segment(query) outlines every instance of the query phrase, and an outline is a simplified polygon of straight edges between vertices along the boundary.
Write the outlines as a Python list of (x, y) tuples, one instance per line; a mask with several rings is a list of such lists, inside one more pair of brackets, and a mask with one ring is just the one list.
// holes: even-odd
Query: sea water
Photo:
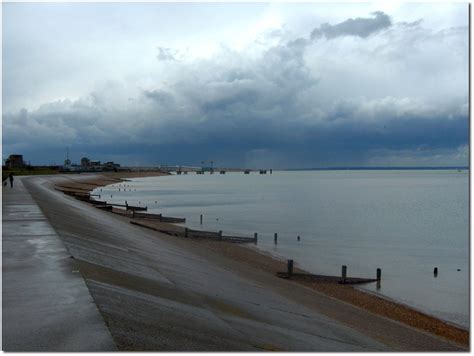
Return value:
[[(97, 189), (96, 193), (102, 189), (101, 198), (110, 202), (147, 206), (148, 212), (186, 218), (186, 225), (194, 229), (223, 230), (224, 234), (232, 234), (252, 237), (255, 231), (259, 234), (257, 248), (278, 256), (294, 260), (296, 265), (312, 273), (334, 275), (340, 275), (342, 264), (348, 267), (348, 276), (375, 278), (377, 267), (382, 269), (382, 284), (370, 283), (359, 287), (397, 301), (466, 328), (469, 326), (469, 262), (468, 171), (446, 170), (368, 170), (358, 171), (346, 170), (342, 171), (274, 171), (272, 175), (253, 172), (248, 175), (242, 173), (178, 175), (132, 179), (125, 189), (122, 183)], [(278, 233), (278, 243), (274, 244), (274, 233)], [(434, 267), (439, 267), (437, 276), (433, 274)], [(199, 224), (202, 213), (203, 225)]]

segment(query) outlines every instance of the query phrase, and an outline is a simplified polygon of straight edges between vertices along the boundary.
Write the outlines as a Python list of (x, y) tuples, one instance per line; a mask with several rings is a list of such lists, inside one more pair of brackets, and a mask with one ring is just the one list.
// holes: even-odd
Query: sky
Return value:
[(202, 161), (215, 161), (214, 166), (260, 168), (307, 168), (345, 166), (458, 166), (468, 164), (469, 142), (468, 54), (469, 38), (467, 3), (415, 3), (376, 2), (372, 3), (28, 3), (3, 3), (2, 40), (2, 156), (21, 154), (33, 164), (61, 164), (66, 157), (66, 146), (73, 162), (78, 163), (83, 156), (102, 161), (115, 161), (125, 165), (152, 166), (162, 164), (199, 166)]

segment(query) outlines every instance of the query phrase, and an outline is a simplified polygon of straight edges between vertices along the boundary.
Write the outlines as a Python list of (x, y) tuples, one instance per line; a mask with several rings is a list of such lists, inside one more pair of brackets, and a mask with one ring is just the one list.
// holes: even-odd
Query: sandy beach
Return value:
[[(358, 290), (350, 286), (333, 283), (314, 283), (286, 280), (275, 277), (277, 271), (286, 271), (286, 261), (281, 261), (254, 248), (220, 241), (177, 238), (129, 224), (130, 218), (98, 210), (91, 205), (62, 194), (57, 190), (87, 192), (97, 187), (115, 183), (127, 178), (162, 175), (156, 172), (134, 172), (59, 176), (27, 179), (25, 184), (64, 242), (75, 261), (119, 349), (124, 350), (198, 350), (239, 350), (250, 349), (302, 351), (359, 350), (463, 350), (469, 343), (469, 332), (407, 307)], [(214, 311), (229, 318), (243, 320), (263, 321), (257, 298), (285, 304), (289, 313), (296, 315), (299, 321), (293, 320), (291, 325), (301, 329), (301, 317), (310, 311), (321, 317), (320, 321), (305, 327), (314, 330), (316, 324), (325, 325), (332, 320), (355, 339), (344, 346), (319, 341), (296, 342), (297, 338), (284, 341), (272, 336), (272, 343), (259, 343), (268, 337), (256, 332), (253, 337), (261, 341), (250, 342), (245, 331), (245, 342), (233, 336), (214, 336), (203, 344), (195, 343), (194, 336), (182, 335), (175, 341), (166, 341), (158, 336), (156, 321), (149, 320), (143, 302), (151, 296), (176, 300), (187, 305), (196, 305), (195, 297), (190, 297), (189, 290)], [(252, 297), (256, 302), (243, 307), (240, 301), (247, 298), (224, 297), (221, 273), (226, 279), (235, 279), (237, 285), (244, 283), (249, 290), (257, 288), (262, 295)], [(169, 321), (165, 334), (176, 338), (180, 326), (186, 329), (175, 314), (172, 318), (161, 309), (159, 314)], [(195, 268), (194, 273), (204, 273), (201, 287), (194, 284), (199, 281), (187, 275), (174, 276), (175, 267), (189, 271)], [(183, 259), (196, 261), (196, 267), (182, 265), (176, 257), (185, 251), (191, 253)], [(265, 324), (282, 323), (281, 316), (266, 316)], [(120, 298), (111, 290), (133, 291), (134, 295)], [(188, 291), (183, 294), (173, 289), (184, 280), (188, 281), (179, 287)], [(152, 254), (163, 249), (166, 245), (166, 256)], [(209, 287), (216, 288), (217, 293), (209, 292)], [(158, 260), (161, 267), (151, 267)]]

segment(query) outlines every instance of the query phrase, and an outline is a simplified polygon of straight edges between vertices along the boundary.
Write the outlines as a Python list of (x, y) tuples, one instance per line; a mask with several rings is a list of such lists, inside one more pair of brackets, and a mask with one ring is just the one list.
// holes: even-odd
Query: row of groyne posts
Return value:
[[(348, 277), (348, 270), (346, 265), (341, 266), (341, 276), (331, 276), (294, 272), (294, 261), (290, 258), (287, 262), (287, 272), (277, 272), (277, 276), (281, 278), (311, 281), (336, 282), (340, 284), (360, 284), (364, 283), (377, 282), (377, 289), (381, 289), (381, 278), (382, 272), (381, 268), (376, 268), (376, 278), (366, 278)], [(72, 192), (63, 192), (67, 194), (75, 196), (77, 199), (84, 200), (93, 204), (98, 208), (106, 208), (112, 211), (113, 206), (125, 207), (125, 211), (131, 211), (131, 217), (136, 218), (155, 219), (160, 222), (173, 223), (181, 223), (186, 222), (184, 218), (165, 217), (161, 214), (147, 214), (137, 212), (139, 211), (147, 211), (147, 207), (130, 206), (125, 200), (125, 204), (113, 204), (103, 201), (99, 201), (90, 199), (91, 196), (99, 196), (101, 195), (91, 194), (79, 195)], [(218, 232), (214, 232), (194, 230), (185, 227), (182, 233), (185, 238), (193, 237), (216, 238), (219, 240), (227, 240), (231, 242), (252, 242), (257, 245), (258, 239), (258, 233), (255, 232), (253, 237), (223, 236), (222, 229)], [(274, 244), (278, 244), (278, 233), (274, 233)], [(435, 278), (438, 276), (438, 267), (434, 267), (433, 273)], [(200, 224), (203, 225), (203, 214), (200, 214)], [(298, 234), (297, 241), (300, 241), (300, 236)], [(142, 225), (135, 222), (130, 222), (137, 225)], [(158, 231), (167, 232), (157, 228)], [(150, 228), (149, 226), (143, 225), (142, 226)]]
[(332, 276), (303, 273), (294, 272), (294, 261), (290, 258), (287, 262), (287, 272), (277, 272), (277, 276), (282, 278), (291, 279), (310, 281), (329, 282), (335, 282), (341, 284), (360, 284), (373, 282), (377, 282), (377, 289), (381, 288), (381, 280), (382, 272), (381, 268), (376, 268), (376, 278), (368, 278), (348, 277), (348, 270), (346, 265), (343, 265), (341, 269), (341, 276)]
[[(377, 289), (381, 288), (381, 278), (382, 272), (381, 268), (377, 268), (376, 273), (376, 279), (364, 278), (348, 277), (347, 272), (347, 266), (342, 265), (341, 277), (335, 276), (328, 276), (305, 273), (298, 273), (294, 272), (294, 261), (290, 258), (287, 262), (287, 272), (277, 272), (278, 277), (289, 279), (335, 282), (342, 284), (359, 284), (364, 283), (377, 282)], [(258, 240), (258, 233), (255, 231), (253, 239), (254, 244), (257, 244)], [(278, 233), (274, 233), (274, 244), (278, 244)], [(185, 237), (189, 237), (189, 229), (185, 227)], [(203, 225), (203, 214), (200, 214), (200, 224)], [(222, 238), (222, 229), (218, 233), (221, 240)], [(297, 237), (297, 241), (301, 240), (300, 234)]]
[[(373, 282), (377, 282), (376, 288), (380, 289), (381, 287), (382, 268), (376, 268), (376, 279), (366, 278), (348, 277), (348, 269), (346, 265), (342, 265), (341, 272), (341, 276), (331, 276), (319, 275), (304, 273), (298, 273), (294, 272), (294, 261), (290, 258), (287, 262), (287, 272), (277, 272), (277, 275), (282, 278), (291, 279), (304, 280), (311, 281), (336, 282), (340, 284), (360, 284)], [(434, 267), (433, 272), (435, 279), (438, 274), (438, 267)]]

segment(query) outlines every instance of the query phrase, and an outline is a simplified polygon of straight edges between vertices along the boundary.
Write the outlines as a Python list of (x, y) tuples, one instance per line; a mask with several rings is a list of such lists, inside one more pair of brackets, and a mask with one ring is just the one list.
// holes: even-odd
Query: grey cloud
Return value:
[(327, 39), (331, 39), (342, 36), (355, 36), (365, 38), (383, 29), (389, 28), (392, 24), (390, 17), (382, 12), (378, 11), (373, 13), (374, 17), (372, 18), (362, 18), (348, 19), (340, 23), (333, 25), (326, 23), (322, 24), (319, 28), (314, 29), (311, 33), (310, 38), (313, 40), (318, 39), (325, 36)]
[(170, 105), (174, 103), (174, 98), (172, 94), (168, 92), (161, 90), (145, 90), (144, 89), (143, 94), (146, 98), (148, 98), (161, 105)]
[(158, 52), (157, 59), (160, 61), (177, 61), (178, 59), (178, 51), (171, 49), (173, 48), (157, 47), (159, 54)]

